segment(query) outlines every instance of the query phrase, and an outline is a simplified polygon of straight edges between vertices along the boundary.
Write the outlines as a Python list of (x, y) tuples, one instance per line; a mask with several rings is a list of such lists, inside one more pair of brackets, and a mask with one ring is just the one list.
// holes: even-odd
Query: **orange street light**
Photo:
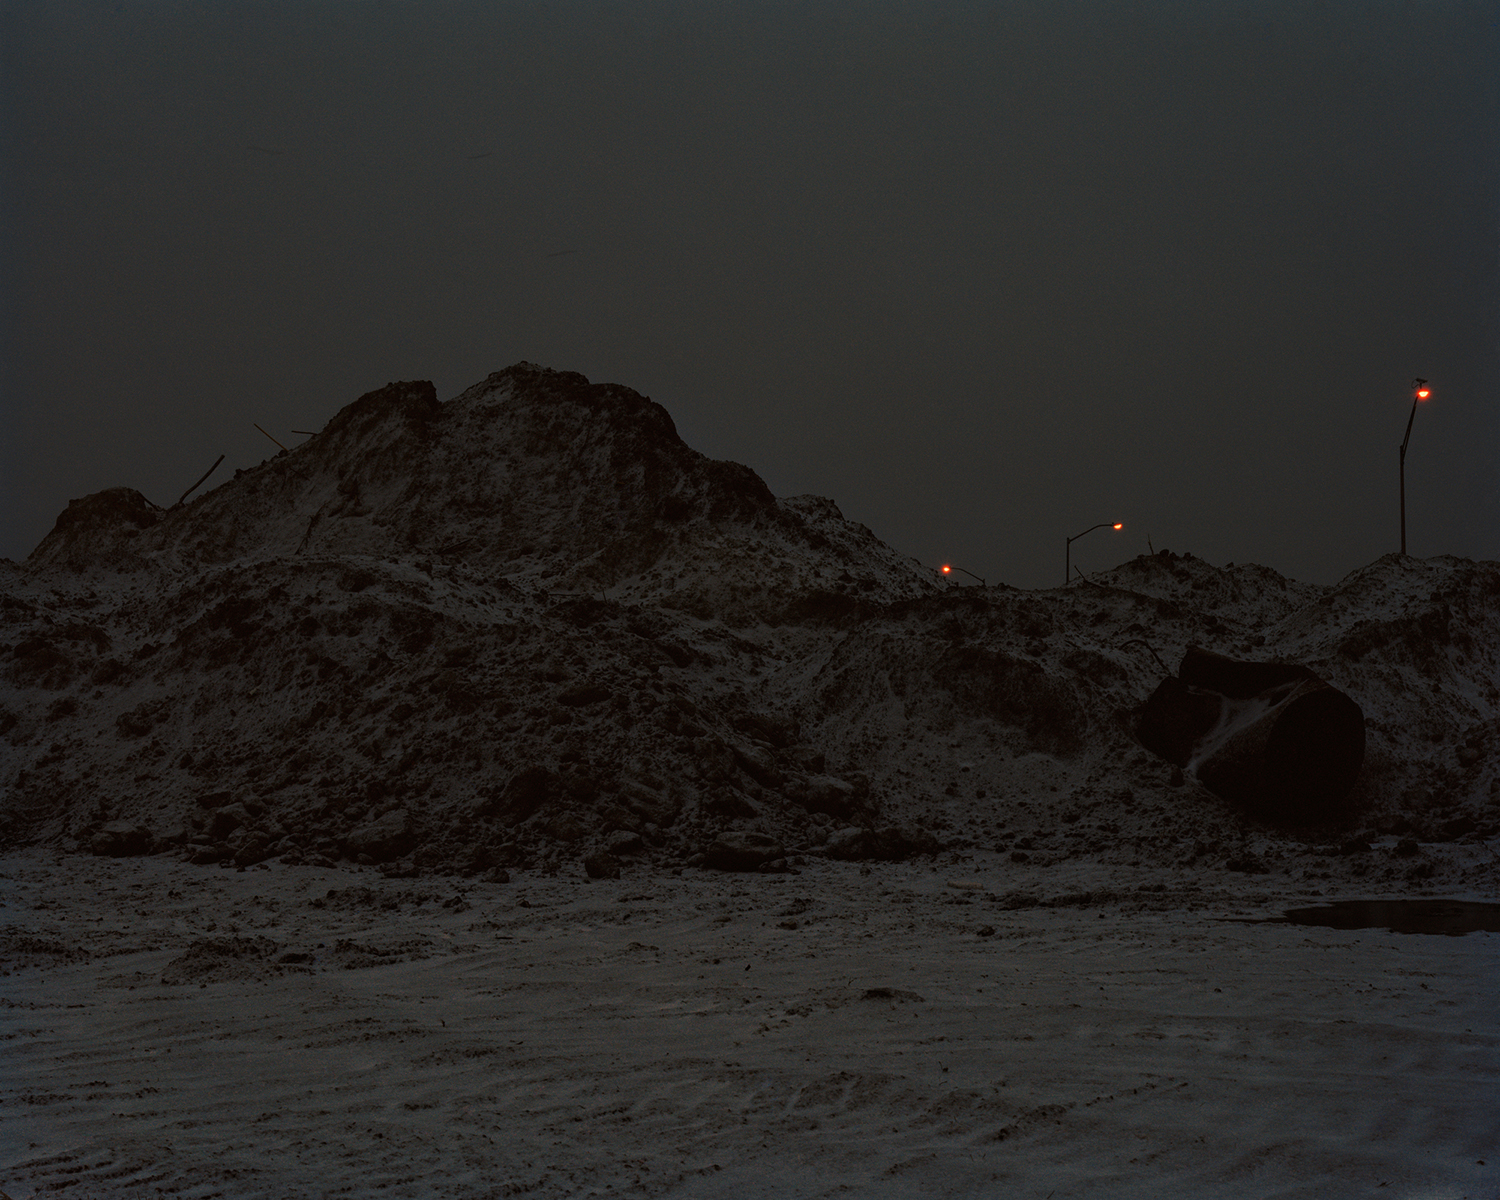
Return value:
[(1411, 385), (1413, 392), (1413, 403), (1404, 439), (1399, 449), (1400, 489), (1401, 553), (1404, 557), (1406, 553), (1406, 527), (1404, 473), (1404, 462), (1418, 403), (1430, 399), (1431, 391), (1425, 379), (1414, 379)]
[(987, 586), (986, 580), (963, 568), (956, 567), (945, 563), (940, 567), (940, 573), (945, 577), (950, 576), (953, 571), (959, 571), (978, 581), (983, 586)]
[(1099, 528), (1109, 527), (1116, 531), (1123, 530), (1123, 523), (1117, 523), (1104, 522), (1091, 527), (1079, 534), (1066, 539), (1065, 552), (1065, 587), (1068, 583), (1071, 571), (1070, 560), (1070, 551), (1072, 542)]

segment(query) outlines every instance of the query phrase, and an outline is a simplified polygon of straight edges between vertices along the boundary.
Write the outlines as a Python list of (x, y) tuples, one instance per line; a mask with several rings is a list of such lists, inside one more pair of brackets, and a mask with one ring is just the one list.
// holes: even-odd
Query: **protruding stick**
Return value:
[(257, 424), (252, 422), (255, 427), (283, 450), (289, 449), (285, 445), (281, 443), (261, 427)]
[(1138, 638), (1121, 643), (1119, 649), (1125, 649), (1137, 644), (1144, 646), (1152, 656), (1165, 674), (1169, 676), (1173, 674), (1153, 648), (1145, 639)]
[(204, 483), (206, 480), (223, 460), (225, 456), (222, 453), (212, 466), (205, 472), (203, 476), (184, 492), (177, 502), (171, 507), (174, 508), (181, 506), (188, 496)]

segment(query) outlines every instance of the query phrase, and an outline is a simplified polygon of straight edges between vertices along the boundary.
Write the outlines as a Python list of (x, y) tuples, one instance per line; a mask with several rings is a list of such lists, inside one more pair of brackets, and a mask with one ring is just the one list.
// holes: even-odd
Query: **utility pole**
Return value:
[(1407, 552), (1404, 474), (1404, 463), (1418, 404), (1430, 397), (1431, 392), (1425, 379), (1414, 379), (1411, 386), (1413, 390), (1413, 403), (1404, 439), (1399, 448), (1400, 518), (1401, 555), (1405, 556)]

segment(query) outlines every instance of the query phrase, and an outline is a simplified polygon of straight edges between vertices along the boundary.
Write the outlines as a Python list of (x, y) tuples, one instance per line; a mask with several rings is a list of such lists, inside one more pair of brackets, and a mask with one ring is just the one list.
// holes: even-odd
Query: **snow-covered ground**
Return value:
[[(169, 511), (122, 487), (74, 502), (25, 564), (0, 563), (0, 802), (8, 1043), (0, 1182), (12, 1196), (74, 1179), (94, 1194), (318, 1195), (407, 1179), (405, 1194), (821, 1194), (846, 1181), (857, 1194), (1224, 1195), (1494, 1195), (1496, 1077), (1493, 933), (1447, 938), (1223, 923), (1317, 896), (1496, 896), (1500, 818), (1500, 563), (1387, 556), (1328, 588), (1165, 550), (1051, 591), (951, 586), (815, 497), (775, 498), (748, 467), (710, 461), (681, 443), (666, 412), (629, 389), (518, 363), (442, 405), (427, 384), (393, 384), (348, 406), (308, 441)], [(1282, 827), (1254, 822), (1135, 740), (1142, 704), (1193, 644), (1240, 659), (1301, 662), (1362, 706), (1368, 746), (1347, 819)], [(783, 874), (704, 872), (704, 851), (727, 834), (779, 843)]]
[(1255, 923), (1309, 894), (1284, 882), (1203, 868), (1178, 874), (1076, 863), (1035, 869), (989, 852), (947, 863), (812, 863), (799, 875), (706, 872), (617, 880), (523, 874), (507, 884), (409, 880), (274, 863), (240, 872), (197, 869), (167, 858), (59, 860), (33, 852), (0, 859), (8, 920), (36, 930), (27, 946), (11, 941), (0, 1023), (7, 1062), (0, 1113), (0, 1185), (10, 1197), (630, 1196), (741, 1197), (1391, 1197), (1490, 1200), (1500, 1189), (1500, 1039), (1494, 1002), (1497, 933), (1449, 937)]

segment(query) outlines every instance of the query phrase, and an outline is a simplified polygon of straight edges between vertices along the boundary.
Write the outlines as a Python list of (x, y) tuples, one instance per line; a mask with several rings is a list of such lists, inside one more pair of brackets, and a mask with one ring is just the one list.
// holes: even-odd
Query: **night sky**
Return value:
[(1398, 547), (1397, 457), (1416, 375), (1431, 380), (1435, 397), (1418, 413), (1407, 464), (1409, 551), (1500, 558), (1500, 4), (1432, 0), (1096, 2), (528, 2), (50, 3), (0, 2), (0, 188), (4, 421), (0, 436), (0, 556), (23, 559), (71, 497), (126, 484), (168, 505), (223, 452), (215, 483), (275, 452), (254, 421), (291, 446), (358, 395), (396, 379), (433, 379), (442, 399), (520, 359), (631, 386), (667, 407), (690, 446), (752, 466), (778, 495), (818, 492), (903, 552), (1027, 588), (1060, 584), (1065, 537), (1100, 521), (1125, 521), (1073, 545), (1073, 561), (1089, 572), (1162, 547), (1326, 583)]

